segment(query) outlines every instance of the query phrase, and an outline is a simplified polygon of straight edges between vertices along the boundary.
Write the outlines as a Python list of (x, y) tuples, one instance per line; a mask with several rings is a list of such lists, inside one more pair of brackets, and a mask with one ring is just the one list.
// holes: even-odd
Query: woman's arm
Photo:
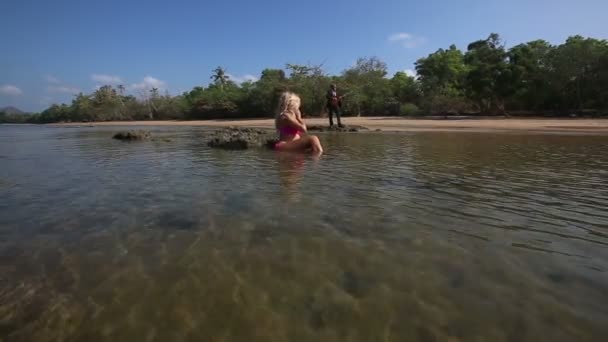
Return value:
[(302, 115), (300, 111), (298, 111), (297, 118), (300, 124), (302, 125), (304, 133), (305, 132), (307, 132), (307, 127), (303, 119)]
[(289, 125), (297, 128), (305, 132), (307, 131), (306, 125), (296, 117), (293, 117), (289, 115), (282, 115), (281, 117), (283, 122)]
[(296, 119), (297, 119), (299, 123), (305, 127), (306, 126), (303, 119), (302, 115), (300, 111), (298, 111), (296, 115)]

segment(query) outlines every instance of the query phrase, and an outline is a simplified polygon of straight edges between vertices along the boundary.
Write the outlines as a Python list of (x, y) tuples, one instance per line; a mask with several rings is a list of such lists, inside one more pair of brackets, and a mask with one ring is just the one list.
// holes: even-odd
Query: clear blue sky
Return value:
[(237, 80), (259, 75), (265, 67), (283, 68), (286, 63), (324, 63), (326, 71), (335, 75), (354, 63), (357, 57), (377, 56), (388, 63), (390, 72), (411, 69), (416, 60), (439, 48), (454, 44), (463, 49), (472, 41), (486, 37), (491, 31), (501, 34), (508, 46), (539, 38), (558, 44), (574, 33), (602, 39), (608, 38), (608, 0), (459, 0), (380, 0), (359, 2), (342, 0), (326, 1), (309, 0), (296, 2), (268, 0), (179, 1), (57, 0), (9, 0), (0, 2), (0, 106), (13, 105), (28, 111), (41, 110), (53, 102), (69, 102), (76, 91), (90, 92), (100, 83), (122, 83), (134, 93), (148, 86), (158, 86), (174, 94), (208, 83), (212, 68), (222, 64)]

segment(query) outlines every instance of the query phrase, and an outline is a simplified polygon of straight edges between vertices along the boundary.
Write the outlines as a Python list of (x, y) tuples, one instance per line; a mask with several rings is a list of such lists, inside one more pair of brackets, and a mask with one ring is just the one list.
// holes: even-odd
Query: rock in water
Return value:
[(338, 127), (340, 126), (328, 126), (314, 125), (308, 127), (308, 131), (311, 132), (358, 132), (364, 130), (369, 130), (365, 127), (356, 125)]
[(148, 131), (139, 130), (137, 131), (132, 131), (120, 132), (116, 133), (113, 137), (115, 139), (127, 141), (145, 140), (149, 140), (151, 137), (151, 133)]
[(274, 146), (276, 139), (274, 135), (271, 131), (267, 131), (249, 128), (241, 128), (229, 127), (231, 128), (224, 129), (214, 132), (211, 138), (208, 142), (208, 146), (215, 148), (220, 148), (234, 150), (240, 150), (252, 148), (270, 147)]

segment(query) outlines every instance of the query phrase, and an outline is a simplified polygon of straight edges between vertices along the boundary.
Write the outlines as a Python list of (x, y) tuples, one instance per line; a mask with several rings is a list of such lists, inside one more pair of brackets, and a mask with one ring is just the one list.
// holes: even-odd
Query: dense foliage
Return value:
[(91, 94), (79, 94), (68, 104), (53, 105), (41, 113), (27, 118), (17, 115), (0, 115), (0, 122), (41, 122), (81, 121), (194, 119), (264, 117), (272, 116), (277, 97), (283, 90), (292, 90), (301, 95), (303, 100), (303, 112), (309, 115), (323, 115), (326, 91), (331, 83), (338, 83), (339, 91), (346, 95), (343, 110), (345, 115), (405, 115), (473, 113), (485, 115), (527, 114), (534, 115), (605, 114), (608, 110), (608, 41), (574, 36), (561, 45), (554, 46), (543, 40), (532, 41), (507, 49), (498, 34), (492, 34), (487, 38), (470, 43), (465, 53), (453, 45), (446, 49), (440, 49), (416, 62), (416, 79), (401, 71), (389, 77), (386, 64), (377, 58), (360, 58), (355, 65), (336, 76), (327, 75), (321, 66), (288, 64), (282, 69), (264, 69), (258, 81), (238, 84), (231, 80), (227, 70), (218, 66), (211, 75), (212, 83), (205, 87), (200, 86), (177, 96), (162, 94), (155, 87), (139, 97), (126, 94), (124, 87), (103, 86)]

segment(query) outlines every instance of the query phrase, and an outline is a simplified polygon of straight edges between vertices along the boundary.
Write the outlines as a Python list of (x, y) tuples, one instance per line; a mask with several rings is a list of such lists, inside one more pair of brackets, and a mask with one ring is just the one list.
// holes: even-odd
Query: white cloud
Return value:
[(13, 96), (18, 96), (23, 94), (22, 90), (16, 86), (12, 85), (2, 85), (4, 86), (0, 86), (0, 94), (4, 95)]
[(400, 44), (406, 48), (414, 48), (419, 46), (425, 43), (426, 41), (425, 37), (420, 37), (409, 33), (402, 32), (396, 33), (389, 36), (388, 38), (388, 42)]
[(155, 78), (151, 76), (145, 76), (142, 82), (133, 84), (129, 86), (130, 91), (131, 90), (149, 90), (153, 88), (161, 89), (165, 89), (167, 84), (163, 81)]
[(417, 77), (417, 74), (415, 70), (410, 69), (406, 69), (405, 68), (404, 73), (407, 75), (411, 77)]
[(258, 79), (257, 77), (250, 74), (247, 74), (240, 76), (229, 74), (227, 73), (226, 75), (230, 78), (228, 79), (240, 85), (245, 82), (249, 82), (248, 81), (252, 82), (256, 82)]
[(78, 88), (64, 85), (59, 85), (57, 86), (51, 86), (47, 87), (47, 92), (52, 93), (67, 94), (74, 95), (79, 93), (82, 91)]
[(400, 41), (405, 40), (412, 39), (412, 35), (408, 33), (396, 33), (388, 37), (389, 41)]
[[(52, 75), (48, 74), (43, 77), (50, 84), (46, 88), (46, 93), (58, 94), (62, 94), (75, 95), (81, 92), (81, 89), (79, 88), (64, 84), (60, 79)], [(46, 102), (52, 102), (54, 99), (50, 96), (44, 96), (41, 101)]]
[(49, 83), (55, 84), (59, 84), (62, 82), (59, 79), (51, 75), (47, 75), (43, 78)]
[(95, 82), (100, 83), (104, 85), (114, 85), (121, 84), (124, 82), (123, 81), (119, 76), (102, 74), (93, 74), (92, 76), (91, 74), (91, 79)]

